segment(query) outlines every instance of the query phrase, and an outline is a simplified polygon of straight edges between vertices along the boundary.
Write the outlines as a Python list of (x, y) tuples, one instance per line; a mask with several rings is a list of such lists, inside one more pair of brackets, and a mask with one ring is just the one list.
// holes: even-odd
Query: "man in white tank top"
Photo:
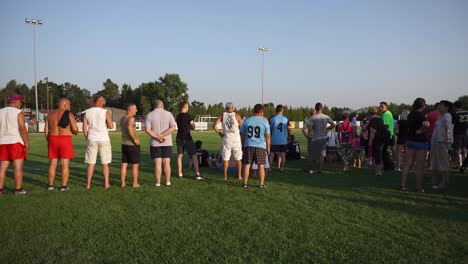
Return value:
[(11, 162), (13, 162), (14, 169), (15, 189), (15, 195), (21, 195), (26, 193), (23, 188), (23, 171), (24, 161), (26, 157), (26, 152), (29, 148), (29, 144), (24, 115), (20, 108), (23, 101), (20, 95), (16, 94), (11, 94), (8, 99), (8, 106), (0, 110), (0, 195), (4, 194), (4, 187), (7, 171)]
[(105, 185), (104, 185), (106, 189), (110, 188), (109, 177), (109, 165), (112, 160), (112, 153), (110, 140), (108, 130), (113, 128), (113, 122), (110, 113), (103, 108), (106, 102), (104, 97), (99, 95), (93, 95), (93, 105), (94, 106), (84, 111), (83, 126), (83, 131), (87, 141), (87, 147), (85, 157), (85, 163), (88, 164), (87, 171), (87, 183), (86, 187), (88, 190), (91, 186), (91, 183), (98, 152), (100, 153), (100, 157)]
[[(242, 120), (239, 114), (234, 111), (234, 107), (233, 103), (229, 102), (225, 106), (226, 111), (218, 117), (213, 126), (213, 128), (217, 134), (219, 134), (223, 139), (223, 144), (221, 153), (223, 160), (223, 164), (224, 180), (227, 180), (227, 174), (229, 166), (229, 161), (232, 153), (237, 163), (238, 173), (238, 179), (242, 181), (242, 162), (241, 164), (242, 156), (242, 146), (240, 134), (240, 128), (242, 124)], [(221, 122), (222, 133), (218, 127)]]

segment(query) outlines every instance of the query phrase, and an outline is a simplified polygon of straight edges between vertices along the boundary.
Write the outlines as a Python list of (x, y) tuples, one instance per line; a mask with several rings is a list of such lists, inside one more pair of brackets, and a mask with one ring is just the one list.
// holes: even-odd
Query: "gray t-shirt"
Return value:
[[(145, 127), (150, 129), (157, 134), (161, 134), (162, 133), (172, 126), (176, 125), (174, 117), (172, 113), (160, 108), (156, 108), (146, 116), (145, 123)], [(167, 135), (164, 142), (160, 143), (160, 142), (151, 137), (150, 142), (150, 146), (157, 147), (172, 146), (172, 135)]]
[(446, 113), (442, 115), (441, 115), (437, 121), (436, 121), (433, 132), (431, 142), (433, 144), (441, 143), (445, 143), (445, 133), (446, 129), (449, 129), (449, 133), (448, 137), (449, 141), (448, 143), (453, 143), (453, 132), (452, 121), (452, 117), (450, 113)]
[(312, 131), (312, 135), (311, 140), (313, 141), (327, 138), (327, 124), (333, 124), (333, 122), (330, 117), (324, 114), (314, 114), (309, 120), (309, 127), (311, 127)]

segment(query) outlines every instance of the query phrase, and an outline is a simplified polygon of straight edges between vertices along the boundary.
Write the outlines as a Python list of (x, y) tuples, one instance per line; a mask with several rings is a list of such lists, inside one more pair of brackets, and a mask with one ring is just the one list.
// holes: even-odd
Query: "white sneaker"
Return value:
[(52, 191), (56, 189), (55, 188), (54, 186), (49, 186), (48, 189), (48, 191)]
[(167, 182), (169, 183), (166, 183), (166, 186), (171, 186), (171, 182)]
[(314, 174), (314, 171), (313, 170), (309, 170), (309, 174)]
[(182, 178), (183, 178), (183, 174), (181, 174), (177, 177)]
[(156, 183), (155, 186), (156, 187), (160, 187), (162, 185), (160, 183)]
[(198, 176), (197, 175), (196, 180), (203, 180), (204, 178), (200, 176)]

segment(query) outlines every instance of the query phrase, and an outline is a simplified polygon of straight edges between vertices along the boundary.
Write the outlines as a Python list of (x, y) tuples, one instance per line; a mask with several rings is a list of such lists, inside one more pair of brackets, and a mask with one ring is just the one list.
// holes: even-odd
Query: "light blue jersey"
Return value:
[(276, 115), (272, 117), (271, 117), (269, 121), (270, 122), (271, 136), (271, 145), (287, 145), (287, 130), (289, 125), (289, 121), (288, 118), (282, 115)]
[(267, 121), (263, 117), (257, 116), (251, 116), (244, 121), (241, 128), (240, 133), (245, 136), (244, 147), (249, 147), (247, 146), (254, 147), (265, 148), (266, 150), (266, 145), (265, 134), (270, 134), (270, 127)]

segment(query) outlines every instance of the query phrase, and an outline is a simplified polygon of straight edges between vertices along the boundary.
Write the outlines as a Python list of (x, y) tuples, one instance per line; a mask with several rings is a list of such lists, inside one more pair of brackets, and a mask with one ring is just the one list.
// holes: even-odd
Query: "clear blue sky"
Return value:
[(261, 55), (256, 47), (263, 45), (271, 49), (265, 56), (265, 102), (283, 103), (289, 105), (312, 105), (319, 101), (331, 106), (348, 106), (353, 108), (375, 104), (382, 100), (410, 103), (418, 96), (423, 96), (429, 102), (445, 99), (453, 100), (468, 92), (468, 0), (398, 0), (340, 1), (336, 0), (310, 1), (243, 1), (102, 1), (98, 0), (62, 1), (43, 0), (39, 1), (3, 0), (0, 4), (0, 87), (4, 87), (9, 80), (13, 79), (31, 86), (33, 82), (32, 26), (24, 23), (24, 17), (44, 19), (44, 25), (36, 28), (37, 65), (38, 79), (48, 76), (50, 80), (59, 83), (68, 81), (94, 92), (102, 88), (102, 84), (108, 77), (118, 84), (129, 83), (135, 88), (142, 82), (154, 81), (166, 73), (178, 73), (188, 85), (191, 99), (211, 103), (231, 101), (238, 105), (253, 105), (261, 100)]

